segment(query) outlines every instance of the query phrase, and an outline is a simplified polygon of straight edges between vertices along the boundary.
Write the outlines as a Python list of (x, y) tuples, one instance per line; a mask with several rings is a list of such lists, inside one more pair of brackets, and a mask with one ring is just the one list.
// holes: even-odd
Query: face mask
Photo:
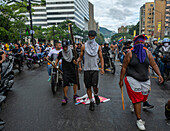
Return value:
[(91, 40), (89, 39), (87, 40), (91, 43), (94, 43), (95, 42), (95, 38)]
[(164, 46), (167, 47), (169, 46), (169, 43), (164, 43)]

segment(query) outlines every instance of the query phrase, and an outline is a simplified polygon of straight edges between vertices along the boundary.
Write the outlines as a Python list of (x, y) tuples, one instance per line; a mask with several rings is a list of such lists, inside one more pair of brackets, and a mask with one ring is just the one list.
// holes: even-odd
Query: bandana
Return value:
[(136, 44), (138, 45), (134, 45), (134, 49), (133, 50), (137, 56), (138, 60), (139, 58), (140, 63), (144, 63), (146, 56), (146, 52), (144, 48), (143, 49), (144, 45), (145, 44)]
[(92, 56), (96, 56), (98, 52), (99, 45), (96, 43), (95, 39), (91, 40), (88, 40), (86, 44), (85, 45), (86, 50), (89, 55)]
[(73, 53), (69, 45), (67, 51), (62, 50), (62, 54), (64, 59), (68, 62), (71, 62), (73, 58)]

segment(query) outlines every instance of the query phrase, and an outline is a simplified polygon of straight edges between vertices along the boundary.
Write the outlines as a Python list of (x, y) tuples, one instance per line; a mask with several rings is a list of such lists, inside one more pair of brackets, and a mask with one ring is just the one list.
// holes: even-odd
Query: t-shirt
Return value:
[(11, 49), (8, 47), (11, 47), (7, 44), (5, 44), (5, 50), (8, 51)]
[[(62, 50), (62, 49), (59, 50), (53, 49), (49, 52), (48, 56), (51, 57), (51, 61), (52, 61), (56, 60), (59, 54)], [(60, 60), (60, 62), (61, 62), (61, 61)]]
[(81, 48), (77, 47), (77, 49), (76, 47), (77, 57), (79, 57), (81, 52)]
[(18, 49), (13, 49), (12, 51), (14, 54), (19, 53), (22, 51), (20, 48)]

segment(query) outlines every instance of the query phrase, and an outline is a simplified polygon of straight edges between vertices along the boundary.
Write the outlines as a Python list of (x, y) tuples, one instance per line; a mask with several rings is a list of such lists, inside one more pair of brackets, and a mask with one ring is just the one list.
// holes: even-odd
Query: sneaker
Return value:
[(134, 110), (134, 106), (132, 102), (131, 102), (130, 106), (130, 110), (133, 114)]
[(154, 108), (154, 106), (149, 104), (147, 101), (143, 103), (143, 109), (149, 109)]
[(95, 107), (94, 106), (94, 102), (90, 102), (89, 110), (94, 111)]
[(67, 97), (63, 97), (65, 98), (62, 100), (62, 105), (64, 105), (68, 103), (68, 101)]
[(100, 104), (100, 100), (98, 96), (94, 96), (95, 98), (96, 105), (99, 105)]
[(79, 99), (79, 96), (78, 95), (74, 95), (73, 98), (75, 102), (78, 97)]
[(51, 80), (51, 76), (49, 76), (48, 82), (52, 81)]
[(144, 123), (141, 119), (136, 121), (138, 122), (136, 123), (137, 127), (141, 130), (145, 130), (145, 125), (144, 127), (145, 121)]

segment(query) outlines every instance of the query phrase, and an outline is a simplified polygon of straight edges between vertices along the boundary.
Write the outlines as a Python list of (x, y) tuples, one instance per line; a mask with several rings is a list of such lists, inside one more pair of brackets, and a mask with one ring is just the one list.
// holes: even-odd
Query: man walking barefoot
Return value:
[[(84, 80), (85, 86), (87, 89), (87, 93), (90, 100), (90, 105), (89, 110), (94, 111), (95, 107), (94, 106), (94, 102), (92, 98), (92, 92), (91, 87), (93, 87), (95, 100), (97, 105), (101, 104), (100, 103), (100, 100), (98, 96), (98, 85), (99, 73), (99, 69), (97, 59), (98, 61), (98, 56), (100, 57), (101, 65), (101, 74), (104, 74), (104, 61), (102, 55), (102, 50), (101, 48), (95, 40), (96, 35), (97, 35), (95, 31), (91, 30), (88, 34), (89, 40), (82, 46), (80, 56), (78, 60), (77, 59), (78, 64), (83, 58), (84, 55)], [(79, 70), (81, 70), (81, 67), (79, 67)]]

